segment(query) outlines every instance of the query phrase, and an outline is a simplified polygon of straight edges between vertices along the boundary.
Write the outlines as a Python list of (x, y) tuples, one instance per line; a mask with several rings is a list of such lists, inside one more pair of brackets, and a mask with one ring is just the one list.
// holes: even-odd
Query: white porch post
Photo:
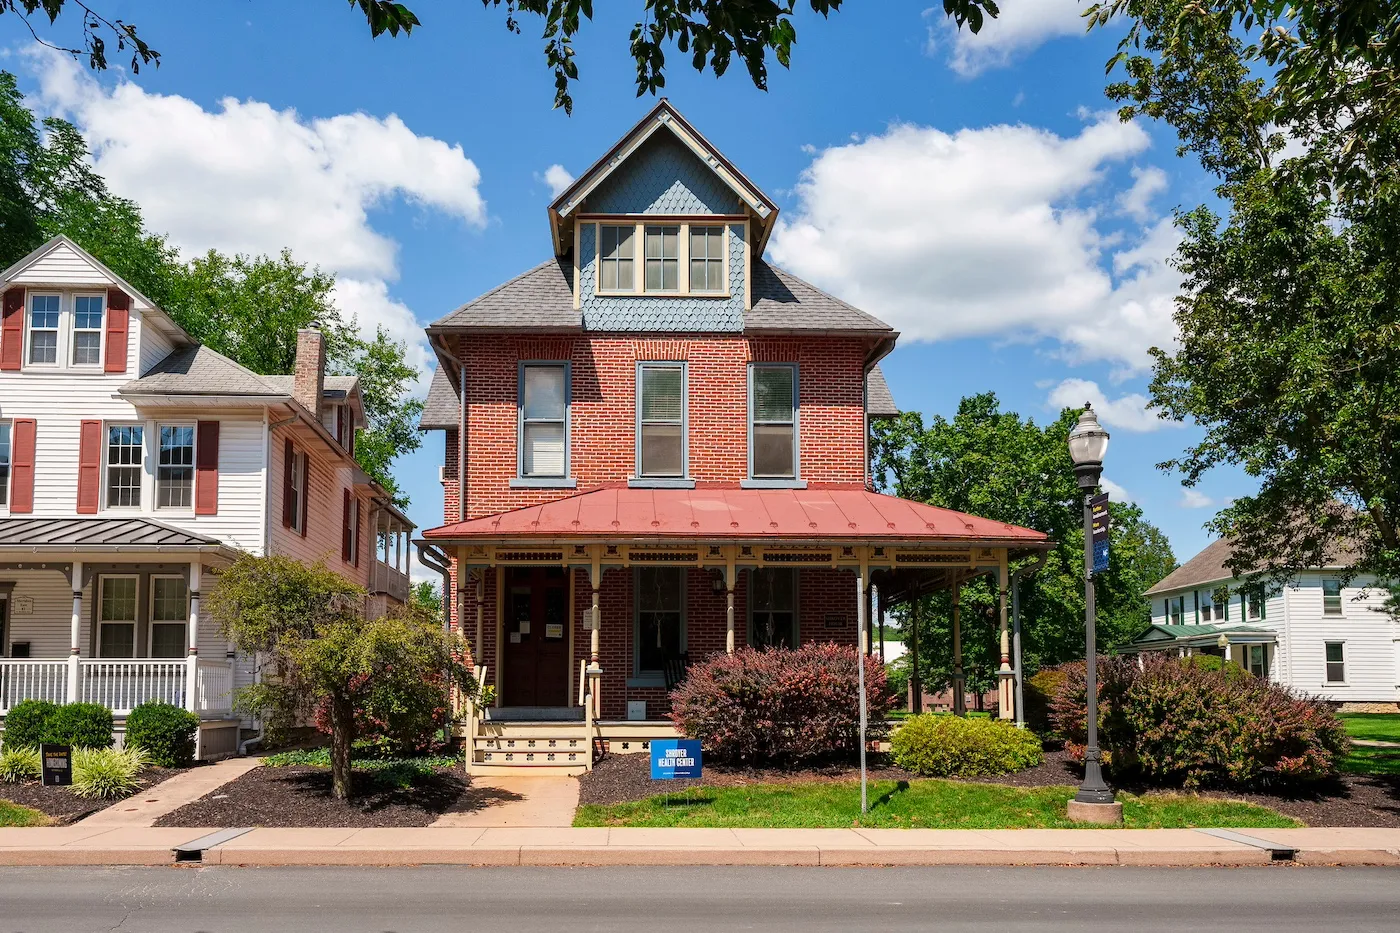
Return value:
[(83, 562), (75, 560), (72, 564), (71, 574), (72, 592), (72, 605), (70, 627), (70, 655), (68, 660), (67, 683), (67, 702), (78, 702), (81, 698), (79, 694), (80, 674), (82, 598), (83, 578)]
[(961, 636), (960, 580), (955, 579), (952, 588), (952, 629), (953, 651), (953, 714), (959, 716), (965, 716), (967, 712), (966, 701), (965, 675), (963, 667)]
[(1010, 641), (1008, 623), (1008, 606), (1009, 586), (1008, 555), (1006, 549), (1001, 550), (998, 571), (999, 601), (999, 643), (1001, 660), (998, 673), (999, 687), (999, 719), (1010, 720), (1015, 718), (1014, 683), (1015, 674), (1010, 663)]
[(473, 646), (473, 657), (476, 658), (481, 650), (484, 635), (483, 622), (484, 585), (486, 570), (482, 568), (476, 572), (475, 591), (475, 642)]
[(735, 617), (735, 595), (736, 573), (733, 552), (728, 555), (725, 570), (726, 596), (726, 654), (733, 654), (736, 646)]
[(197, 710), (198, 654), (198, 637), (201, 576), (201, 563), (197, 560), (191, 562), (189, 568), (189, 600), (188, 649), (185, 708), (193, 712)]
[(858, 633), (857, 669), (858, 673), (859, 751), (861, 778), (861, 813), (866, 813), (868, 809), (866, 763), (867, 703), (865, 679), (866, 641), (866, 591), (869, 581), (869, 572), (866, 549), (862, 548), (860, 565), (857, 571), (857, 581), (856, 594)]
[(600, 558), (596, 553), (590, 567), (591, 606), (590, 613), (590, 669), (596, 670), (600, 668), (600, 587), (602, 570)]

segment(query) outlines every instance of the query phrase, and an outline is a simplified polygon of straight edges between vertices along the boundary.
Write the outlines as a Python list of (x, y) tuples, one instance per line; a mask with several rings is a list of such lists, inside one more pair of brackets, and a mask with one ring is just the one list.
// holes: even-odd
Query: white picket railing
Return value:
[(79, 691), (84, 702), (97, 703), (107, 707), (116, 715), (127, 714), (143, 701), (162, 701), (187, 709), (186, 699), (187, 662), (183, 659), (157, 660), (141, 659), (131, 660), (85, 660), (80, 662)]
[(0, 659), (0, 714), (4, 714), (18, 702), (31, 699), (62, 703), (66, 701), (68, 663), (63, 660), (40, 660)]
[(201, 659), (197, 663), (197, 700), (196, 713), (228, 712), (232, 709), (233, 676), (233, 662)]

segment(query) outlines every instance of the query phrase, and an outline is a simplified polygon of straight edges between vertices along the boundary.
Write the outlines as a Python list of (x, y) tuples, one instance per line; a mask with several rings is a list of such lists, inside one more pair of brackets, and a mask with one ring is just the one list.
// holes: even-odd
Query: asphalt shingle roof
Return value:
[[(122, 385), (121, 393), (125, 395), (141, 395), (145, 394), (282, 396), (292, 394), (294, 377), (290, 375), (260, 375), (207, 347), (198, 345), (179, 349), (166, 356), (143, 376)], [(357, 376), (327, 376), (324, 381), (324, 397), (332, 400), (343, 398), (357, 386)]]
[(886, 380), (878, 364), (871, 369), (867, 377), (866, 389), (867, 407), (868, 414), (873, 417), (895, 417), (900, 414)]
[[(1158, 583), (1147, 590), (1144, 595), (1151, 596), (1173, 591), (1192, 588), (1233, 579), (1235, 574), (1225, 566), (1233, 551), (1232, 544), (1228, 538), (1220, 538), (1212, 543)], [(1327, 559), (1327, 567), (1349, 566), (1355, 559), (1355, 550), (1344, 543), (1330, 549)]]

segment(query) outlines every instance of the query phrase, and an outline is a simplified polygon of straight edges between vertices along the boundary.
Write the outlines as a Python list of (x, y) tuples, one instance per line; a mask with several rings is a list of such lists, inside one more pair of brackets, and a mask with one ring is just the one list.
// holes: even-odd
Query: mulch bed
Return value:
[[(1400, 775), (1343, 775), (1333, 782), (1307, 790), (1282, 790), (1276, 793), (1205, 791), (1201, 795), (1240, 800), (1270, 808), (1313, 826), (1352, 827), (1400, 827)], [(661, 782), (651, 780), (649, 758), (645, 754), (608, 756), (580, 779), (580, 804), (609, 804), (627, 802), (697, 786), (729, 786), (851, 780), (859, 779), (859, 767), (841, 765), (796, 771), (757, 769), (729, 769), (707, 765), (702, 780), (680, 779)], [(1015, 774), (962, 780), (1026, 787), (1079, 784), (1083, 771), (1061, 750), (1046, 751), (1043, 764)], [(883, 755), (872, 755), (866, 772), (871, 780), (910, 780), (919, 777), (887, 763)], [(1153, 788), (1117, 785), (1122, 789), (1139, 794)]]
[[(79, 797), (64, 787), (45, 786), (37, 781), (13, 784), (7, 783), (0, 784), (0, 798), (42, 812), (60, 825), (74, 822), (116, 803), (117, 799), (102, 800)], [(141, 773), (140, 778), (145, 784), (138, 792), (125, 799), (136, 797), (164, 781), (189, 769), (169, 769), (152, 767)]]
[(362, 771), (355, 774), (357, 794), (347, 802), (332, 797), (330, 769), (310, 766), (258, 767), (208, 795), (158, 819), (157, 827), (316, 827), (359, 828), (428, 826), (444, 813), (478, 810), (519, 796), (494, 788), (473, 788), (460, 765), (438, 769), (406, 789), (379, 784)]

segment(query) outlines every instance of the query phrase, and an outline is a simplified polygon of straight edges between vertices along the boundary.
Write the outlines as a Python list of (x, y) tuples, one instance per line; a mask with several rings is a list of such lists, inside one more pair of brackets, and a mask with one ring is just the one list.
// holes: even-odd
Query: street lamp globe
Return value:
[(1077, 423), (1069, 433), (1068, 444), (1072, 461), (1081, 487), (1089, 489), (1097, 487), (1110, 436), (1101, 426), (1090, 404), (1086, 403)]

